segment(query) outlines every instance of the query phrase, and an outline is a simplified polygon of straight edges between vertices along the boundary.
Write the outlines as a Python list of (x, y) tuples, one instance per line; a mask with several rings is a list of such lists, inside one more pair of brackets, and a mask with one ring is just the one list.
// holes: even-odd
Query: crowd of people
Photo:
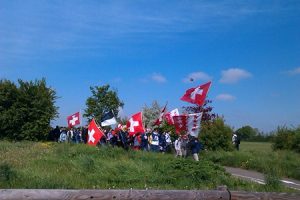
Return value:
[[(198, 155), (203, 146), (197, 138), (189, 135), (178, 135), (171, 137), (171, 134), (168, 132), (164, 132), (157, 128), (153, 130), (147, 129), (145, 133), (138, 133), (130, 136), (125, 126), (120, 129), (116, 129), (104, 130), (104, 134), (101, 138), (98, 143), (99, 146), (104, 146), (121, 147), (128, 151), (129, 149), (138, 150), (156, 152), (164, 153), (168, 152), (170, 153), (175, 151), (175, 157), (181, 157), (185, 158), (189, 155), (192, 155), (194, 160), (199, 161)], [(87, 127), (75, 128), (63, 128), (57, 127), (50, 131), (49, 136), (49, 140), (64, 143), (64, 142), (75, 143), (88, 143), (88, 131)]]

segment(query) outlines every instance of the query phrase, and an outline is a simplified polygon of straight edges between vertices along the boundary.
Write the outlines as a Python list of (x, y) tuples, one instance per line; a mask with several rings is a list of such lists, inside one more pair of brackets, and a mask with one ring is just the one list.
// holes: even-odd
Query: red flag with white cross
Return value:
[(78, 112), (75, 113), (67, 117), (67, 119), (68, 127), (70, 128), (80, 124), (80, 113)]
[(96, 146), (99, 141), (104, 134), (98, 127), (94, 119), (93, 118), (88, 127), (88, 145), (95, 146)]
[(204, 103), (211, 84), (211, 82), (207, 82), (209, 83), (206, 83), (197, 87), (188, 89), (185, 94), (181, 97), (181, 100), (184, 101), (202, 106)]
[(133, 115), (132, 116), (127, 122), (127, 126), (129, 133), (130, 137), (131, 136), (135, 134), (141, 132), (139, 133), (144, 133), (145, 131), (142, 120), (142, 112), (138, 112), (140, 113), (137, 113)]

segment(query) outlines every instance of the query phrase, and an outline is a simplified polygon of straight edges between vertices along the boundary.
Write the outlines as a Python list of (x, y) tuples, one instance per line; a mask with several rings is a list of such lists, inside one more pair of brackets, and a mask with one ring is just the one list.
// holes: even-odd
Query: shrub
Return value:
[(209, 150), (226, 150), (224, 151), (232, 150), (233, 148), (231, 141), (232, 133), (233, 131), (229, 126), (225, 125), (224, 120), (221, 118), (217, 118), (211, 122), (203, 123), (201, 128), (200, 135), (200, 139), (203, 143), (205, 148)]
[(285, 127), (279, 127), (276, 132), (273, 141), (273, 146), (272, 146), (274, 150), (285, 150), (283, 149), (289, 150), (293, 150), (297, 152), (300, 152), (300, 127), (296, 129), (292, 129)]
[(1, 186), (6, 186), (6, 187), (11, 185), (12, 180), (15, 178), (15, 171), (12, 169), (11, 165), (7, 164), (8, 163), (4, 163), (0, 165), (0, 186), (3, 185)]

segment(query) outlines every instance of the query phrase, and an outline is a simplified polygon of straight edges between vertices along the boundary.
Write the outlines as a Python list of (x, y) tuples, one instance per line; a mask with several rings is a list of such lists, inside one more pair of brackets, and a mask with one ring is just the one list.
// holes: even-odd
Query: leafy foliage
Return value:
[(204, 145), (206, 149), (212, 150), (214, 151), (219, 150), (223, 150), (227, 151), (232, 149), (231, 139), (233, 130), (227, 125), (225, 124), (223, 119), (221, 118), (217, 118), (210, 122), (203, 122), (201, 128), (200, 134), (200, 138)]
[(55, 90), (46, 86), (46, 82), (44, 78), (41, 80), (31, 81), (29, 82), (18, 80), (18, 86), (9, 80), (0, 80), (0, 138), (5, 138), (13, 140), (45, 140), (50, 128), (50, 121), (56, 117), (58, 108), (54, 105), (57, 98)]
[(183, 111), (184, 110), (188, 113), (201, 113), (202, 111), (202, 117), (201, 121), (204, 122), (210, 122), (217, 118), (218, 116), (218, 115), (212, 112), (213, 108), (213, 107), (209, 105), (213, 102), (210, 100), (206, 100), (203, 106), (191, 106), (183, 107)]
[(274, 150), (281, 150), (285, 149), (289, 150), (293, 150), (299, 153), (300, 153), (300, 127), (299, 127), (295, 129), (290, 129), (286, 127), (279, 127), (277, 130), (277, 131), (274, 136), (274, 140), (273, 147)]
[(254, 138), (258, 135), (258, 130), (251, 127), (252, 126), (246, 125), (248, 126), (244, 126), (240, 128), (235, 132), (241, 139), (242, 140), (246, 141), (250, 140)]
[(89, 122), (93, 117), (99, 124), (101, 119), (101, 118), (105, 112), (112, 110), (115, 116), (118, 116), (119, 108), (119, 107), (123, 108), (124, 104), (119, 98), (116, 90), (110, 90), (110, 86), (108, 84), (100, 87), (96, 86), (94, 87), (90, 87), (91, 93), (92, 91), (92, 96), (88, 97), (86, 101), (86, 105), (87, 107), (83, 116), (88, 118)]
[(213, 107), (209, 105), (213, 102), (210, 100), (206, 100), (204, 105), (202, 106), (192, 106), (184, 107), (184, 110), (188, 113), (201, 113), (202, 111), (201, 127), (199, 136), (201, 141), (202, 141), (206, 149), (213, 150), (232, 150), (231, 138), (233, 131), (229, 126), (225, 125), (224, 121), (222, 118), (218, 117), (218, 115), (212, 112), (213, 108)]

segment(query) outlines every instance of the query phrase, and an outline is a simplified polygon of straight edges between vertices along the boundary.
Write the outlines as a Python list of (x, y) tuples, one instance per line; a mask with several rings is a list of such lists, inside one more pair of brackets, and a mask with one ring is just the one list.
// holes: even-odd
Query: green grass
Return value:
[[(190, 159), (177, 159), (172, 155), (154, 154), (154, 153), (130, 151), (127, 152), (119, 148), (97, 148), (84, 145), (76, 145), (52, 143), (19, 142), (13, 143), (2, 141), (0, 144), (0, 188), (23, 188), (66, 189), (126, 189), (130, 188), (137, 189), (214, 189), (220, 185), (227, 185), (229, 189), (234, 190), (261, 191), (270, 191), (265, 187), (260, 185), (239, 180), (227, 174), (221, 166), (203, 158), (198, 163)], [(271, 191), (291, 191), (288, 189), (281, 187)]]
[(271, 143), (250, 142), (242, 142), (240, 146), (240, 151), (226, 152), (222, 151), (210, 152), (204, 152), (203, 157), (207, 158), (207, 159), (225, 166), (237, 167), (254, 170), (267, 174), (268, 174), (271, 168), (277, 171), (278, 176), (283, 177), (287, 177), (296, 179), (300, 180), (300, 154), (292, 151), (272, 151)]
[(266, 152), (272, 152), (272, 143), (266, 142), (244, 142), (242, 141), (240, 145), (240, 151), (245, 152), (253, 151)]

